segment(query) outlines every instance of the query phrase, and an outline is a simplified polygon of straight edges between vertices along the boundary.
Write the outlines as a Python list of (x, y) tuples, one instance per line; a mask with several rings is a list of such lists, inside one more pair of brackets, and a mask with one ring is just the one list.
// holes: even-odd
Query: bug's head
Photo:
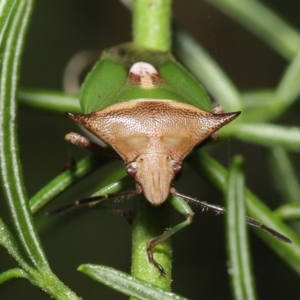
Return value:
[(166, 200), (169, 195), (172, 182), (176, 174), (180, 171), (181, 167), (181, 162), (176, 161), (172, 159), (169, 155), (162, 153), (146, 153), (148, 154), (141, 155), (133, 162), (129, 163), (127, 166), (127, 171), (130, 176), (134, 178), (141, 188), (147, 200), (152, 204), (156, 206), (160, 205)]

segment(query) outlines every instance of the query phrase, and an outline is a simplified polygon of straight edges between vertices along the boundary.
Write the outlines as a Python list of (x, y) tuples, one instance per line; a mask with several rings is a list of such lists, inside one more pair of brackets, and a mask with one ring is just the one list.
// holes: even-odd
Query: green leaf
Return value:
[(178, 28), (175, 28), (175, 50), (181, 59), (188, 68), (215, 99), (226, 111), (237, 111), (242, 109), (242, 103), (240, 95), (237, 89), (224, 72), (202, 47), (184, 31)]
[(300, 184), (299, 179), (296, 172), (295, 165), (290, 158), (287, 152), (283, 148), (279, 147), (272, 147), (270, 150), (270, 160), (269, 158), (271, 169), (273, 170), (271, 173), (276, 182), (276, 186), (278, 190), (281, 194), (285, 202), (289, 202), (300, 203)]
[(1, 1), (0, 12), (0, 45), (2, 45), (3, 41), (3, 36), (6, 29), (7, 23), (9, 19), (10, 14), (13, 8), (13, 6), (16, 1), (14, 0), (7, 0), (5, 1)]
[(16, 132), (16, 104), (17, 88), (21, 57), (25, 38), (33, 5), (33, 0), (16, 1), (10, 16), (5, 32), (3, 42), (0, 49), (2, 58), (0, 85), (1, 86), (0, 93), (0, 152), (1, 174), (1, 180), (6, 199), (17, 234), (31, 262), (36, 266), (48, 266), (47, 262), (40, 244), (32, 218), (29, 207), (22, 176), (19, 154)]
[(6, 226), (0, 218), (0, 245), (4, 247), (8, 252), (21, 266), (26, 269), (27, 265), (25, 261), (21, 252), (20, 246), (15, 237)]
[(279, 84), (277, 87), (276, 92), (278, 96), (279, 97), (283, 99), (284, 99), (286, 106), (291, 104), (298, 98), (300, 91), (300, 50), (299, 50), (292, 61), (288, 66), (285, 71)]
[(291, 203), (293, 204), (288, 204), (281, 206), (274, 212), (277, 216), (283, 220), (299, 220), (300, 218), (300, 203)]
[(18, 93), (18, 98), (19, 104), (27, 106), (32, 108), (36, 108), (60, 113), (65, 112), (82, 113), (79, 103), (79, 99), (75, 96), (66, 94), (62, 92), (58, 91), (45, 90), (33, 89), (21, 89)]
[(246, 123), (251, 123), (249, 122), (258, 123), (267, 122), (275, 119), (276, 118), (281, 116), (288, 107), (288, 103), (284, 99), (280, 98), (278, 94), (273, 90), (251, 90), (253, 91), (246, 92), (242, 94), (243, 101), (244, 107), (242, 114), (238, 120), (241, 123), (245, 122)]
[(268, 44), (276, 51), (285, 57), (289, 59), (293, 58), (298, 51), (300, 46), (300, 35), (293, 27), (286, 23), (283, 19), (261, 3), (261, 2), (254, 0), (205, 0), (209, 3), (215, 6), (242, 24)]
[(11, 269), (6, 271), (2, 273), (0, 273), (0, 284), (3, 288), (3, 286), (8, 284), (13, 281), (15, 281), (16, 278), (27, 278), (26, 274), (22, 269), (16, 268), (15, 269)]
[[(24, 0), (22, 1), (16, 1), (8, 19), (0, 49), (1, 62), (0, 93), (0, 149), (1, 181), (7, 203), (15, 229), (15, 233), (18, 239), (18, 243), (13, 237), (3, 223), (0, 224), (1, 235), (0, 240), (1, 243), (21, 266), (30, 281), (52, 296), (58, 299), (78, 299), (75, 294), (60, 282), (50, 269), (39, 240), (30, 210), (22, 175), (16, 131), (16, 116), (18, 79), (20, 67), (20, 61), (30, 17), (33, 7), (33, 0)], [(13, 271), (7, 275), (4, 274), (4, 280), (8, 275), (12, 277)], [(15, 272), (15, 275), (19, 276), (21, 272)], [(26, 258), (21, 257), (26, 253)], [(2, 0), (1, 4), (5, 4)]]
[(225, 192), (226, 204), (226, 214), (227, 250), (228, 254), (230, 271), (229, 271), (234, 298), (238, 300), (249, 299), (256, 299), (253, 275), (252, 276), (250, 253), (248, 242), (248, 236), (246, 228), (246, 220), (244, 200), (244, 178), (241, 169), (241, 157), (236, 157), (231, 166), (228, 175), (228, 185)]
[(98, 168), (103, 162), (101, 158), (94, 156), (92, 157), (88, 157), (78, 162), (74, 168), (69, 169), (65, 171), (61, 174), (56, 177), (45, 186), (35, 195), (30, 199), (30, 208), (33, 214), (37, 212), (48, 203), (55, 197), (64, 191), (69, 187), (85, 176), (89, 174)]
[(180, 296), (164, 290), (156, 286), (145, 281), (131, 276), (125, 273), (106, 266), (86, 264), (87, 265), (81, 265), (78, 270), (86, 274), (95, 280), (104, 284), (128, 296), (135, 297), (136, 299), (155, 300), (159, 299), (162, 300), (170, 300), (174, 299), (181, 300), (187, 299)]
[(22, 269), (12, 269), (0, 274), (0, 283), (4, 284), (17, 278), (26, 278), (33, 284), (39, 287), (44, 291), (56, 299), (67, 300), (71, 299), (78, 300), (79, 298), (71, 291), (52, 273), (50, 269), (44, 266), (38, 269), (32, 267), (23, 257), (18, 243), (12, 234), (2, 221), (0, 218), (0, 245), (6, 248), (9, 254), (18, 262)]
[(300, 128), (296, 127), (291, 127), (269, 124), (243, 124), (239, 123), (237, 124), (231, 124), (237, 126), (225, 127), (224, 126), (223, 133), (229, 134), (235, 137), (245, 141), (261, 145), (270, 147), (275, 146), (280, 146), (285, 149), (300, 151)]
[[(287, 264), (299, 274), (300, 274), (300, 241), (297, 235), (286, 225), (260, 200), (249, 190), (245, 188), (245, 195), (247, 211), (250, 216), (256, 219), (263, 224), (271, 228), (288, 237), (292, 242), (292, 244), (284, 243), (259, 229), (255, 230), (255, 231)], [(214, 186), (223, 192), (227, 189), (227, 183), (226, 179), (228, 174), (224, 167), (222, 166), (215, 160), (206, 154), (198, 151), (188, 157), (188, 161), (191, 161), (190, 165), (199, 172), (203, 174), (210, 182)]]

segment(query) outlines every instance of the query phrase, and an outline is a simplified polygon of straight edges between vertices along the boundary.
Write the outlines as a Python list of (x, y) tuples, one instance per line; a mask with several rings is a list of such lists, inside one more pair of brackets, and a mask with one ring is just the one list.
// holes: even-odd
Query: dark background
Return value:
[[(23, 61), (20, 83), (24, 87), (30, 87), (60, 90), (63, 70), (70, 57), (79, 51), (85, 49), (103, 49), (131, 40), (131, 15), (117, 0), (45, 0), (37, 1), (28, 35)], [(95, 210), (81, 209), (61, 216), (46, 218), (43, 212), (36, 216), (44, 248), (54, 272), (80, 296), (86, 299), (125, 299), (128, 298), (99, 284), (75, 270), (81, 263), (95, 263), (107, 265), (126, 272), (130, 272), (131, 227), (121, 218)], [(243, 90), (262, 88), (271, 88), (276, 86), (287, 64), (285, 60), (253, 35), (203, 1), (195, 0), (185, 1), (175, 0), (172, 8), (175, 21), (193, 35), (217, 61), (237, 86)], [(192, 299), (231, 299), (225, 253), (223, 216), (216, 217), (213, 213), (201, 213), (200, 209), (195, 209), (196, 215), (194, 223), (173, 238), (173, 291)], [(64, 141), (64, 135), (77, 127), (63, 115), (36, 111), (21, 106), (19, 118), (19, 136), (24, 174), (29, 196), (33, 195), (59, 173), (69, 157), (68, 150)], [(252, 255), (258, 293), (260, 299), (299, 299), (300, 294), (299, 278), (268, 248), (255, 236), (251, 234)], [(235, 153), (241, 153), (245, 158), (245, 168), (248, 186), (273, 209), (281, 202), (281, 198), (270, 180), (271, 175), (268, 166), (268, 154), (267, 149), (229, 139), (219, 144), (213, 155), (227, 167)], [(216, 204), (222, 203), (222, 197), (201, 178), (186, 167), (176, 187), (182, 192)], [(21, 280), (0, 291), (0, 299), (49, 299), (49, 297), (33, 287), (26, 280)], [(94, 182), (101, 180), (115, 164), (109, 164), (98, 172), (59, 197), (51, 204), (52, 208), (82, 196), (82, 190), (88, 191)], [(288, 1), (263, 1), (269, 4), (282, 16), (297, 28), (300, 28), (299, 10), (300, 5), (298, 0)], [(16, 265), (4, 250), (0, 249), (0, 272)], [(77, 158), (85, 156), (87, 152), (75, 150)], [(118, 206), (131, 207), (130, 201), (126, 203), (114, 203)], [(1, 215), (6, 209), (1, 200)], [(9, 217), (5, 216), (5, 223), (10, 225)], [(175, 223), (182, 219), (175, 214)]]

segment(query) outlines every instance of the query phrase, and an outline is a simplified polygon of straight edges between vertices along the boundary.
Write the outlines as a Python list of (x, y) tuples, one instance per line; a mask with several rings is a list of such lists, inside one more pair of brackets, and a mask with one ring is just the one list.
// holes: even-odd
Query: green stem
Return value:
[[(163, 277), (159, 277), (159, 273), (157, 269), (148, 263), (146, 255), (146, 244), (149, 240), (163, 233), (168, 225), (169, 215), (168, 205), (165, 204), (159, 207), (153, 207), (143, 198), (138, 197), (135, 203), (136, 211), (136, 218), (134, 219), (133, 230), (132, 267), (132, 275), (158, 285), (166, 290), (170, 290), (171, 282), (171, 261), (172, 259), (170, 243), (167, 241), (154, 248), (154, 257), (164, 268), (167, 274)], [(171, 0), (133, 0), (133, 41), (138, 45), (150, 49), (160, 51), (170, 51), (171, 5)]]
[(137, 197), (135, 204), (135, 209), (136, 213), (133, 225), (132, 252), (132, 275), (139, 278), (156, 285), (166, 290), (170, 290), (171, 286), (171, 248), (170, 239), (169, 239), (155, 247), (153, 252), (155, 260), (162, 265), (166, 273), (164, 276), (160, 276), (158, 269), (148, 263), (146, 255), (146, 245), (149, 240), (162, 234), (169, 226), (170, 212), (170, 207), (169, 203), (165, 203), (159, 207), (153, 207), (142, 197)]
[(28, 275), (28, 279), (29, 279), (31, 283), (39, 287), (46, 293), (51, 296), (51, 298), (59, 300), (78, 300), (82, 299), (82, 298), (75, 296), (77, 295), (73, 292), (66, 286), (47, 268), (39, 270), (37, 270), (31, 269), (29, 272), (29, 269), (26, 270)]
[(171, 43), (171, 34), (170, 30), (171, 22), (171, 0), (133, 0), (133, 41), (138, 45), (150, 49), (161, 51), (169, 51)]

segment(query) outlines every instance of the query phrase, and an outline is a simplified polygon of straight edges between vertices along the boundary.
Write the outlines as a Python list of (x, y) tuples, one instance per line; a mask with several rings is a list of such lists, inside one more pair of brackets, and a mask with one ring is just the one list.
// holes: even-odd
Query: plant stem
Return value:
[[(160, 277), (157, 269), (148, 263), (146, 253), (146, 244), (149, 240), (163, 233), (169, 225), (169, 204), (166, 203), (159, 207), (152, 207), (144, 198), (138, 197), (135, 203), (136, 213), (133, 226), (132, 261), (132, 275), (140, 278), (157, 285), (167, 290), (170, 290), (171, 282), (171, 249), (169, 241), (165, 241), (154, 248), (154, 257), (163, 267), (167, 275)], [(138, 45), (145, 48), (160, 51), (170, 51), (171, 8), (171, 0), (133, 0), (133, 41)]]
[(168, 290), (170, 290), (171, 280), (171, 254), (172, 256), (170, 240), (167, 240), (154, 248), (154, 257), (157, 262), (162, 265), (166, 273), (164, 276), (160, 276), (158, 269), (148, 263), (146, 255), (146, 245), (149, 240), (162, 234), (169, 225), (170, 213), (170, 207), (169, 203), (165, 203), (159, 207), (152, 207), (144, 197), (137, 197), (135, 204), (135, 211), (136, 213), (133, 225), (132, 252), (132, 275)]
[(170, 31), (171, 21), (171, 0), (133, 0), (133, 41), (138, 45), (150, 49), (161, 51), (169, 51), (171, 43), (170, 39), (171, 35)]

